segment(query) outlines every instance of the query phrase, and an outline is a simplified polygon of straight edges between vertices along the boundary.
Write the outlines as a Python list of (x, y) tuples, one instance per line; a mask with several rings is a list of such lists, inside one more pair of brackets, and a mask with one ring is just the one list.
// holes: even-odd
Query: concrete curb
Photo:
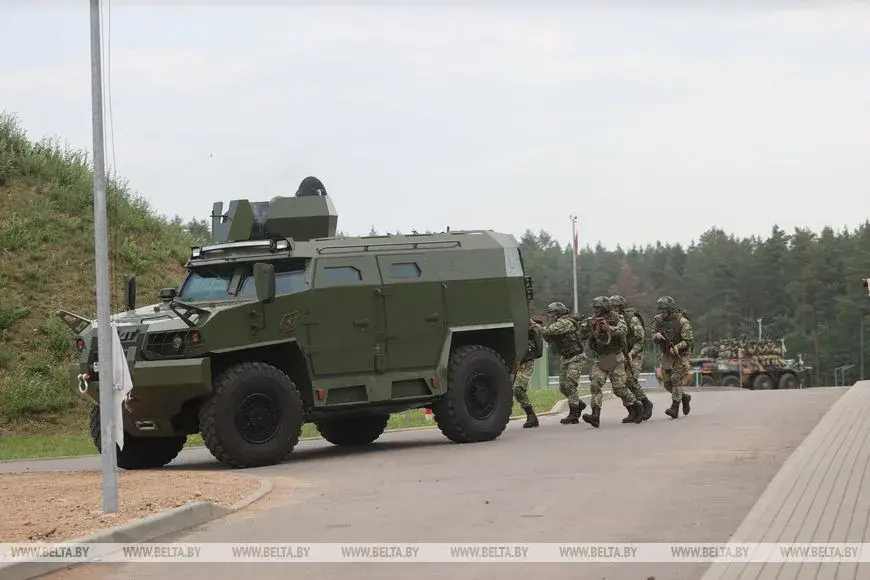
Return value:
[[(200, 525), (247, 507), (273, 490), (273, 483), (267, 479), (245, 474), (245, 476), (258, 479), (260, 484), (257, 490), (228, 508), (204, 501), (196, 501), (137, 520), (133, 521), (77, 539), (62, 543), (66, 544), (101, 543), (136, 543), (145, 542)], [(0, 564), (0, 577), (4, 580), (26, 580), (75, 566), (80, 563), (54, 562), (13, 562), (6, 564)]]

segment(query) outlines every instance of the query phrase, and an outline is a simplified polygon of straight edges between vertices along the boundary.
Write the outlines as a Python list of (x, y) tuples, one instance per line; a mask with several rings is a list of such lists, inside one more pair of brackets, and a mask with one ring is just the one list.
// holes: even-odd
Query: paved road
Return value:
[[(169, 540), (192, 542), (673, 542), (726, 542), (783, 463), (845, 389), (826, 388), (801, 391), (719, 391), (694, 394), (692, 415), (673, 421), (663, 415), (667, 396), (656, 392), (654, 419), (640, 425), (620, 424), (624, 411), (615, 399), (605, 402), (602, 428), (558, 425), (558, 417), (545, 418), (540, 429), (523, 431), (515, 421), (501, 438), (493, 443), (460, 446), (448, 443), (437, 432), (421, 431), (387, 434), (369, 451), (348, 453), (320, 442), (307, 442), (299, 446), (295, 461), (279, 466), (249, 471), (270, 476), (277, 485), (274, 492), (250, 508)], [(530, 573), (555, 579), (699, 579), (709, 564), (455, 564), (331, 564), (255, 565), (199, 564), (195, 565), (133, 564), (78, 567), (51, 575), (52, 580), (120, 579), (132, 576), (143, 579), (231, 580), (255, 572), (259, 579), (310, 578), (327, 579), (352, 576), (379, 580), (413, 578), (487, 579), (492, 577), (525, 579)], [(216, 465), (199, 452), (189, 452), (179, 467), (213, 469)], [(41, 462), (42, 469), (70, 469), (70, 462)]]

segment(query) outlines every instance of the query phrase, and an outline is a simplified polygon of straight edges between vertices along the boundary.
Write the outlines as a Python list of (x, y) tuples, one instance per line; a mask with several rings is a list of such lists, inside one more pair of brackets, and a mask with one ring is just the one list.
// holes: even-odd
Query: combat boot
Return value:
[(591, 414), (587, 413), (582, 416), (583, 420), (594, 427), (598, 428), (600, 425), (600, 412), (601, 408), (597, 406), (593, 405), (591, 408), (592, 410)]
[(640, 400), (636, 400), (632, 406), (634, 410), (633, 417), (634, 423), (640, 424), (643, 420), (644, 407), (642, 402)]
[(683, 414), (687, 416), (690, 412), (690, 407), (691, 395), (684, 393), (682, 396), (682, 404)]
[(522, 406), (527, 415), (527, 421), (523, 424), (523, 428), (533, 428), (539, 426), (539, 421), (531, 405), (526, 406)]
[(671, 407), (665, 410), (665, 414), (669, 416), (674, 419), (678, 418), (680, 407), (680, 401), (673, 401)]
[(651, 401), (647, 398), (646, 398), (641, 401), (643, 409), (642, 420), (645, 421), (651, 418), (653, 410), (653, 405)]
[(580, 416), (581, 408), (577, 405), (569, 403), (569, 413), (567, 416), (560, 420), (560, 424), (578, 424)]
[(636, 409), (634, 405), (625, 405), (626, 409), (629, 415), (622, 419), (622, 423), (626, 424), (635, 422), (636, 416)]

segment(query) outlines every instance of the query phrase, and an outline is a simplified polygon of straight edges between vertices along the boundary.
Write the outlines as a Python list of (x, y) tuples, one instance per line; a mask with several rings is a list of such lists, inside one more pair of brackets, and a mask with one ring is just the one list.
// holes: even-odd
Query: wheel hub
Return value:
[(498, 395), (497, 391), (484, 374), (478, 372), (473, 375), (470, 380), (466, 392), (466, 405), (470, 415), (476, 419), (481, 420), (488, 418), (494, 411), (497, 403)]
[(262, 393), (253, 393), (246, 396), (241, 403), (235, 417), (236, 428), (241, 437), (251, 444), (262, 444), (270, 440), (277, 432), (281, 423), (280, 411), (274, 400), (269, 395)]

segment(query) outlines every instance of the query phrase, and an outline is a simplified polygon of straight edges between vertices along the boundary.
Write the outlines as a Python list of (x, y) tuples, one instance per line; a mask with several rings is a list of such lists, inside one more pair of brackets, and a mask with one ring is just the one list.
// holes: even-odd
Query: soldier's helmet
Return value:
[(674, 299), (670, 296), (662, 296), (657, 300), (656, 307), (659, 312), (670, 313), (676, 309), (676, 303)]
[(610, 311), (612, 306), (610, 298), (606, 296), (598, 296), (593, 299), (592, 304), (592, 308), (595, 313), (600, 315), (606, 313)]
[(565, 315), (569, 313), (569, 310), (565, 304), (560, 302), (552, 302), (547, 307), (547, 314), (552, 318), (557, 318)]
[(617, 310), (622, 311), (627, 307), (627, 301), (623, 296), (619, 295), (612, 295), (609, 299), (613, 308)]

